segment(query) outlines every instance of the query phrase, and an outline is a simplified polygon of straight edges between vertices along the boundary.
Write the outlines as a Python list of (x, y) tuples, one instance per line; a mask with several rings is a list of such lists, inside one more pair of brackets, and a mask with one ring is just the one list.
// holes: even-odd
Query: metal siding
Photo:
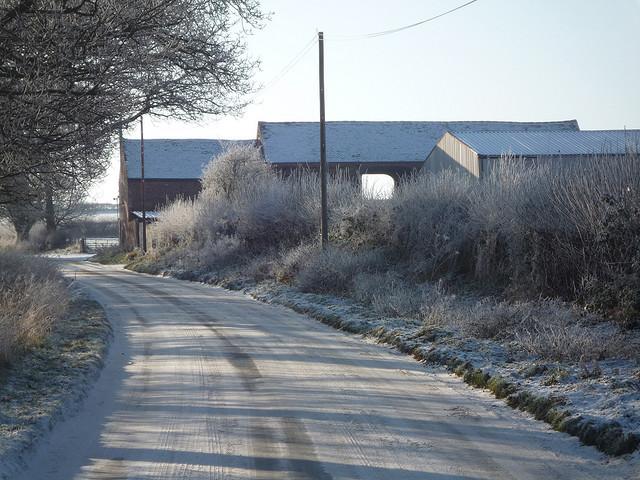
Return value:
[[(566, 155), (562, 156), (540, 156), (533, 158), (525, 158), (524, 161), (526, 166), (532, 166), (536, 165), (540, 166), (549, 165), (551, 171), (555, 171), (559, 172), (564, 169), (577, 166), (586, 159), (594, 157), (583, 155)], [(499, 157), (483, 157), (481, 160), (483, 168), (482, 177), (485, 178), (493, 172), (501, 163), (508, 162), (509, 158)], [(514, 158), (515, 160), (521, 162), (523, 159)], [(613, 158), (616, 156), (609, 156), (609, 158)]]
[(448, 133), (442, 137), (425, 162), (424, 170), (433, 173), (438, 173), (447, 170), (470, 173), (476, 177), (480, 177), (480, 162), (477, 154), (470, 148)]
[(507, 154), (518, 156), (557, 156), (609, 154), (614, 155), (623, 154), (628, 151), (637, 152), (640, 144), (640, 130), (601, 130), (599, 131), (495, 131), (491, 132), (469, 131), (452, 131), (452, 135), (471, 147), (480, 155), (492, 157)]

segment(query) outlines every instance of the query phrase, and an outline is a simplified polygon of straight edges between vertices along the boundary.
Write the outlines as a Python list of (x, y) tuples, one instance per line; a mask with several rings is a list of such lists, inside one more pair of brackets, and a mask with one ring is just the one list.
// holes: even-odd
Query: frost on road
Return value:
[(243, 295), (196, 284), (130, 273), (119, 268), (80, 263), (68, 265), (68, 270), (106, 309), (114, 329), (114, 341), (102, 375), (77, 415), (59, 424), (31, 457), (22, 478), (55, 480), (160, 479), (489, 479), (632, 478), (634, 474), (622, 460), (606, 464), (602, 455), (564, 434), (560, 434), (439, 370), (430, 370), (406, 356), (337, 331), (289, 310), (259, 303)]

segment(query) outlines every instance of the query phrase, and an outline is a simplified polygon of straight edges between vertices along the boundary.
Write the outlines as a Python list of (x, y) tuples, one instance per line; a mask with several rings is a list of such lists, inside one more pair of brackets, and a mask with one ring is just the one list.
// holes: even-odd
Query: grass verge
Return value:
[(126, 252), (118, 247), (109, 247), (99, 250), (92, 258), (91, 256), (91, 261), (106, 265), (126, 264), (130, 262), (130, 252)]
[(68, 314), (56, 322), (50, 334), (38, 345), (5, 368), (0, 378), (0, 478), (8, 478), (20, 468), (22, 455), (37, 442), (39, 438), (66, 414), (70, 413), (87, 392), (102, 366), (108, 347), (111, 331), (102, 306), (76, 291), (71, 301)]

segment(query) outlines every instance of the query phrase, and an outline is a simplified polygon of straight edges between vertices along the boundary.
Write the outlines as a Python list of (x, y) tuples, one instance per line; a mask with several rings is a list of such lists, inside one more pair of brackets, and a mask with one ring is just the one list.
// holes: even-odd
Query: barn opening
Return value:
[(378, 198), (383, 199), (390, 198), (393, 194), (395, 184), (394, 180), (391, 176), (384, 174), (362, 174), (362, 192), (365, 197), (370, 198)]

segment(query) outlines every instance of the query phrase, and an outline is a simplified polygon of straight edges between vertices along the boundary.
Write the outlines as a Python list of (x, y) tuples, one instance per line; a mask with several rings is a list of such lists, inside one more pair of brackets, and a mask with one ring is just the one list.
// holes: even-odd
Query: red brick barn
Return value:
[(120, 167), (119, 190), (120, 206), (120, 243), (127, 250), (140, 246), (142, 219), (142, 211), (146, 210), (145, 215), (149, 223), (157, 218), (158, 210), (178, 197), (193, 198), (198, 194), (201, 188), (200, 178), (205, 166), (228, 146), (238, 141), (207, 139), (144, 139), (145, 181), (145, 206), (142, 205), (141, 184), (141, 157), (140, 140), (122, 139), (120, 146)]

